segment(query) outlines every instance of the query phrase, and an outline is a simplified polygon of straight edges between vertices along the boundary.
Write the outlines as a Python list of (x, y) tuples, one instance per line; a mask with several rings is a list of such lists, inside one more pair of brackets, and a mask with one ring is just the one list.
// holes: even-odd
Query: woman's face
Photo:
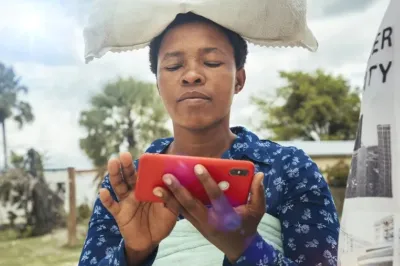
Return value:
[(172, 28), (165, 35), (160, 48), (158, 58), (157, 83), (163, 102), (175, 125), (181, 126), (189, 129), (200, 130), (210, 127), (220, 122), (225, 118), (229, 120), (230, 109), (234, 95), (242, 89), (245, 81), (245, 73), (243, 69), (237, 70), (235, 65), (234, 50), (226, 36), (214, 26), (204, 23), (189, 23)]

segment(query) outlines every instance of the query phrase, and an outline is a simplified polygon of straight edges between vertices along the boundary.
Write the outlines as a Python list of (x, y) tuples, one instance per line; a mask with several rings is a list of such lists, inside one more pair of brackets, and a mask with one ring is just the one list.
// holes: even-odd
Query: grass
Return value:
[(66, 247), (67, 239), (67, 231), (64, 229), (56, 231), (49, 235), (38, 237), (4, 241), (1, 237), (2, 234), (7, 234), (7, 232), (0, 232), (0, 264), (10, 266), (59, 266), (77, 266), (86, 231), (86, 227), (78, 227), (78, 245), (75, 247)]

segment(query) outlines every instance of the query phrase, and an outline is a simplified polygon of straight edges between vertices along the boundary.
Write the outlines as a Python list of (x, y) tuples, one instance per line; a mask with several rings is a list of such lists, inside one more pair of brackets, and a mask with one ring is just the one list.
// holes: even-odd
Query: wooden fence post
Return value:
[(68, 170), (68, 174), (69, 196), (69, 204), (68, 225), (68, 243), (67, 245), (71, 247), (75, 246), (77, 243), (77, 223), (76, 202), (76, 184), (75, 179), (76, 177), (75, 172), (75, 168), (69, 166)]

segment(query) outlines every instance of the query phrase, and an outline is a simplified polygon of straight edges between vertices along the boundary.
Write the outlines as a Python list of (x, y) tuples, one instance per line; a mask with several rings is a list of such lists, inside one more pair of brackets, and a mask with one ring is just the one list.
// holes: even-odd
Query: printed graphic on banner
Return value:
[(400, 58), (396, 53), (400, 53), (400, 42), (398, 28), (400, 28), (400, 20), (396, 11), (400, 9), (400, 0), (392, 0), (385, 14), (375, 39), (373, 43), (365, 74), (361, 110), (350, 170), (348, 178), (345, 199), (341, 221), (341, 228), (339, 240), (339, 252), (338, 265), (347, 266), (383, 266), (400, 265), (399, 255), (400, 229), (398, 218), (400, 213), (400, 182), (399, 178), (400, 168), (399, 159), (400, 146), (396, 136), (400, 135), (397, 131), (400, 125), (396, 124), (395, 104), (400, 104), (400, 95), (395, 89), (400, 87), (398, 76), (400, 75), (400, 67), (396, 65), (396, 58)]
[(363, 116), (362, 114), (359, 121), (358, 130), (352, 160), (350, 173), (348, 179), (348, 184), (346, 192), (346, 198), (365, 197), (385, 197), (390, 198), (393, 196), (392, 191), (392, 164), (391, 141), (391, 124), (378, 124), (376, 128), (376, 132), (378, 142), (374, 145), (366, 146), (362, 144), (362, 130)]

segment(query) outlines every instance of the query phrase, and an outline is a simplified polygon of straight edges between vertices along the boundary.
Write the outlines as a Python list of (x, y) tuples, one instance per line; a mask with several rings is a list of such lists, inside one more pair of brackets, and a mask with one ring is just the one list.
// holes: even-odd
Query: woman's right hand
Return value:
[(105, 208), (111, 213), (116, 221), (125, 243), (125, 249), (128, 265), (140, 265), (155, 249), (161, 241), (169, 235), (176, 223), (177, 215), (173, 213), (161, 203), (157, 203), (139, 202), (134, 195), (135, 184), (137, 178), (133, 163), (132, 156), (128, 151), (120, 154), (119, 159), (111, 159), (108, 163), (108, 172), (111, 185), (119, 201), (115, 201), (112, 197), (109, 190), (104, 188), (100, 189), (100, 199)]

